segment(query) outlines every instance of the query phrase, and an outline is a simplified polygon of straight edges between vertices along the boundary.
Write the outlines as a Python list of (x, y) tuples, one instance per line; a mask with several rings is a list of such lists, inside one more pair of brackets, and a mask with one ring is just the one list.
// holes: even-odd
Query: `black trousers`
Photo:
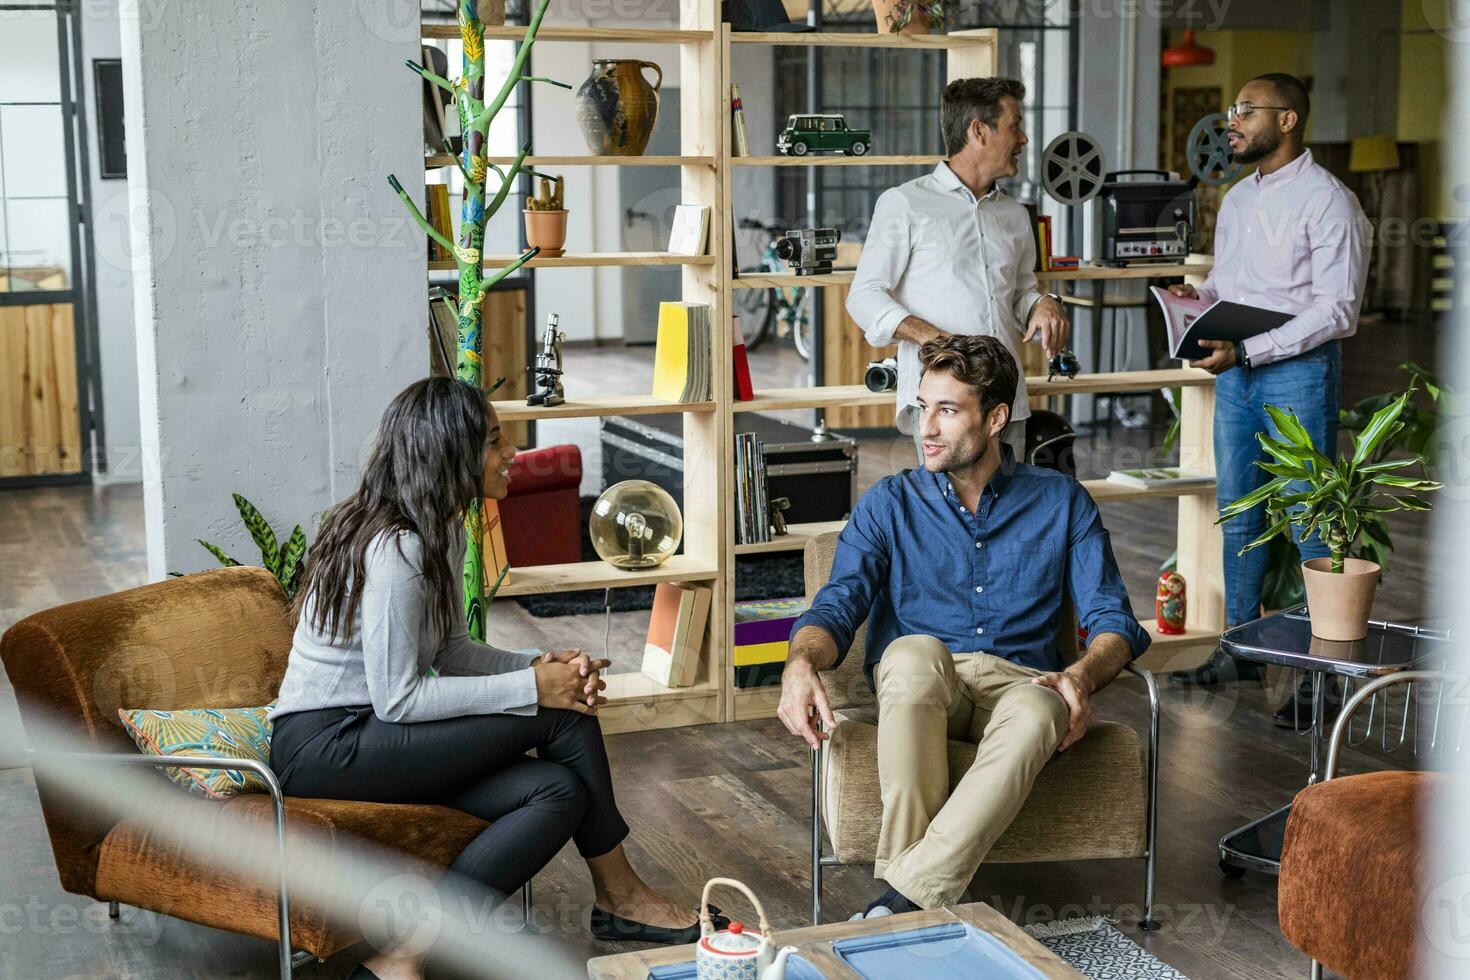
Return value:
[(597, 718), (568, 710), (540, 708), (535, 716), (481, 715), (399, 725), (377, 719), (370, 705), (293, 713), (274, 720), (271, 744), (271, 765), (287, 795), (386, 803), (431, 803), (455, 808), (492, 822), (456, 858), (449, 870), (481, 884), (501, 901), (531, 879), (571, 839), (583, 857), (597, 857), (610, 851), (628, 835), (628, 827), (617, 808), (602, 734)]

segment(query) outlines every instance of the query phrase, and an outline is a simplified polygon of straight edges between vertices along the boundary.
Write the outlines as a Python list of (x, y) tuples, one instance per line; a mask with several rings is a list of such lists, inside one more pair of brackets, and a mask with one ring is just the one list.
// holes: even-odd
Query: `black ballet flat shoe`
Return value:
[[(638, 942), (668, 945), (680, 945), (696, 942), (700, 937), (700, 925), (697, 921), (693, 925), (680, 929), (650, 925), (627, 919), (594, 906), (590, 916), (590, 930), (595, 939), (607, 942)], [(715, 930), (722, 930), (729, 926), (730, 920), (721, 914), (718, 908), (711, 905), (709, 909)]]
[(347, 980), (382, 980), (376, 974), (364, 965), (359, 964), (352, 973), (348, 976)]

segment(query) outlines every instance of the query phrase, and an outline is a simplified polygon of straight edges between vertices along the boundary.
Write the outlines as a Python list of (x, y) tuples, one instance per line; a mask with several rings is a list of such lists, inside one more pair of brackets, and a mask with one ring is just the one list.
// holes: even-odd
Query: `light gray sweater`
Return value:
[[(434, 632), (426, 587), (421, 572), (421, 540), (415, 533), (378, 534), (365, 553), (365, 582), (350, 641), (335, 641), (311, 627), (314, 595), (308, 596), (295, 632), (273, 719), (289, 713), (333, 707), (371, 705), (377, 717), (387, 722), (408, 723), (494, 713), (533, 715), (537, 712), (537, 692), (531, 654), (511, 652), (480, 643), (468, 636), (460, 590), (456, 589), (455, 620), (447, 634)], [(449, 566), (457, 571), (463, 563), (464, 536), (455, 534)]]

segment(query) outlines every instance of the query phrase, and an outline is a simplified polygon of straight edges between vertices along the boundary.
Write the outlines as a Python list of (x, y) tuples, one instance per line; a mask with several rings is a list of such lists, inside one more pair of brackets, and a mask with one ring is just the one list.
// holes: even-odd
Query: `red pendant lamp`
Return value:
[(1202, 66), (1214, 64), (1216, 57), (1214, 50), (1196, 43), (1193, 29), (1185, 29), (1182, 43), (1164, 50), (1161, 54), (1162, 65), (1167, 68)]

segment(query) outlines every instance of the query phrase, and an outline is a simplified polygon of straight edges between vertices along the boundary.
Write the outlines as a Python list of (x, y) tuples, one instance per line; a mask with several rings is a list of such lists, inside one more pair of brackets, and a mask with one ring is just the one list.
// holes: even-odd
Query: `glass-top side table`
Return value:
[[(1327, 676), (1367, 679), (1435, 664), (1449, 652), (1450, 632), (1421, 626), (1371, 620), (1366, 638), (1354, 641), (1327, 640), (1313, 636), (1305, 603), (1226, 630), (1220, 637), (1220, 651), (1243, 660), (1306, 670), (1312, 677), (1312, 714), (1309, 731), (1310, 767), (1307, 785), (1317, 782), (1321, 768)], [(1286, 821), (1291, 811), (1289, 804), (1222, 837), (1219, 843), (1220, 869), (1229, 877), (1240, 877), (1248, 869), (1278, 874)]]

